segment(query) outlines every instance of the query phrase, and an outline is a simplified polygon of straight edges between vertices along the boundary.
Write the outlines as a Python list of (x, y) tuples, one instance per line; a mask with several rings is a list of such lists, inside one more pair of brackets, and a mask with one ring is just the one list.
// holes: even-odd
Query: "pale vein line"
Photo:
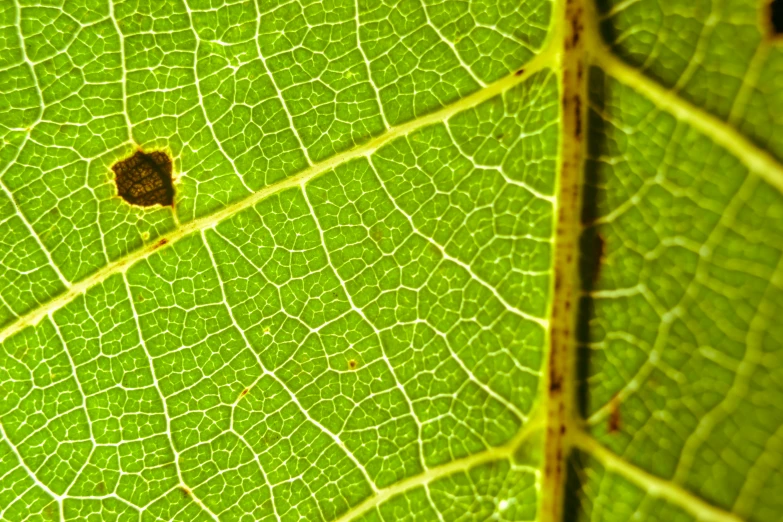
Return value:
[(211, 121), (204, 103), (204, 99), (201, 88), (201, 83), (198, 74), (198, 55), (202, 40), (193, 22), (192, 12), (187, 2), (185, 2), (185, 7), (187, 11), (190, 27), (196, 40), (196, 48), (193, 53), (193, 66), (194, 82), (198, 99), (198, 105), (205, 118), (205, 123), (209, 130), (215, 144), (221, 153), (230, 164), (234, 173), (248, 193), (252, 194), (253, 190), (248, 186), (244, 178), (239, 172), (233, 159), (225, 150), (222, 143), (215, 133), (213, 122)]
[(451, 262), (460, 267), (477, 283), (492, 293), (495, 298), (510, 312), (528, 321), (533, 322), (546, 329), (549, 327), (549, 319), (543, 318), (533, 315), (518, 308), (507, 301), (496, 288), (476, 274), (472, 267), (467, 263), (447, 253), (446, 248), (438, 243), (432, 238), (418, 230), (411, 217), (398, 206), (396, 202), (389, 193), (385, 185), (377, 174), (374, 166), (371, 161), (371, 168), (384, 192), (393, 204), (396, 209), (404, 216), (409, 223), (413, 231), (437, 249), (443, 258), (447, 261)]
[(153, 382), (153, 386), (156, 390), (162, 404), (163, 412), (166, 422), (166, 433), (174, 458), (174, 464), (177, 474), (180, 486), (187, 488), (190, 492), (190, 498), (207, 514), (214, 520), (219, 520), (217, 516), (203, 503), (187, 485), (182, 474), (181, 467), (179, 462), (180, 454), (174, 443), (171, 427), (171, 421), (172, 417), (169, 414), (166, 398), (160, 386), (158, 378), (154, 368), (153, 357), (147, 346), (141, 326), (140, 319), (135, 306), (130, 284), (126, 275), (123, 273), (123, 281), (127, 294), (134, 320), (136, 329), (139, 336), (139, 343), (147, 356), (149, 365), (149, 369)]
[(75, 283), (65, 292), (55, 297), (40, 307), (20, 317), (0, 331), (0, 343), (29, 325), (36, 324), (49, 313), (62, 307), (92, 287), (104, 281), (114, 274), (121, 273), (137, 261), (147, 258), (164, 244), (173, 242), (191, 233), (204, 229), (209, 228), (275, 194), (307, 182), (341, 164), (360, 157), (367, 157), (383, 146), (399, 137), (407, 135), (424, 127), (444, 121), (461, 111), (475, 106), (530, 78), (535, 73), (549, 66), (553, 52), (544, 52), (528, 63), (523, 72), (509, 75), (495, 83), (442, 109), (392, 128), (387, 132), (360, 146), (329, 158), (304, 170), (297, 174), (263, 188), (242, 200), (227, 206), (211, 214), (194, 220), (161, 237), (156, 243), (148, 245), (108, 264), (91, 275)]
[(61, 505), (64, 497), (55, 493), (47, 486), (39, 480), (35, 472), (28, 467), (17, 448), (11, 441), (7, 435), (1, 422), (0, 423), (0, 440), (4, 440), (8, 445), (18, 460), (20, 466), (37, 487), (41, 488), (46, 494), (52, 497), (55, 502)]
[(280, 522), (281, 520), (272, 483), (268, 478), (267, 474), (262, 465), (260, 459), (260, 454), (257, 453), (243, 435), (234, 429), (233, 424), (236, 404), (232, 407), (231, 420), (232, 427), (228, 430), (237, 437), (253, 455), (253, 459), (258, 467), (264, 482), (264, 486), (268, 489), (273, 508), (272, 510), (276, 519)]
[[(706, 413), (701, 415), (696, 427), (686, 440), (681, 453), (681, 457), (677, 464), (673, 480), (683, 480), (687, 477), (693, 466), (696, 459), (696, 451), (713, 433), (719, 423), (738, 410), (751, 390), (757, 367), (762, 364), (765, 355), (763, 334), (768, 326), (768, 320), (778, 315), (773, 306), (768, 305), (768, 295), (771, 289), (774, 293), (775, 287), (774, 282), (783, 279), (783, 261), (779, 261), (771, 281), (767, 287), (751, 319), (744, 341), (745, 352), (736, 369), (733, 381), (722, 400)], [(738, 211), (734, 211), (729, 214), (733, 219)], [(751, 186), (749, 191), (756, 187)]]
[(73, 481), (66, 489), (65, 495), (67, 495), (76, 484), (83, 471), (89, 464), (95, 451), (98, 446), (93, 430), (92, 420), (87, 407), (87, 394), (85, 393), (77, 372), (77, 366), (68, 348), (66, 340), (62, 333), (60, 327), (55, 320), (53, 314), (48, 317), (53, 326), (57, 337), (62, 345), (62, 350), (66, 355), (73, 372), (73, 377), (82, 399), (82, 408), (84, 412), (90, 437), (91, 446), (89, 454), (80, 468), (74, 476)]
[[(252, 194), (253, 190), (248, 186), (244, 178), (239, 172), (233, 159), (226, 151), (221, 141), (217, 136), (215, 132), (213, 122), (211, 121), (206, 109), (197, 70), (198, 64), (197, 64), (199, 48), (201, 44), (201, 40), (194, 27), (193, 31), (197, 40), (196, 49), (194, 52), (194, 61), (193, 65), (194, 79), (198, 100), (198, 104), (205, 119), (205, 124), (209, 130), (215, 144), (220, 152), (230, 164), (234, 173), (248, 193)], [(188, 7), (189, 15), (190, 11)]]
[[(376, 170), (374, 165), (370, 161), (370, 167), (383, 192), (397, 211), (407, 220), (414, 234), (418, 235), (437, 249), (445, 261), (452, 262), (467, 272), (470, 277), (490, 290), (504, 307), (510, 312), (524, 319), (535, 321), (540, 319), (525, 313), (511, 306), (488, 284), (475, 275), (469, 265), (451, 256), (445, 252), (445, 248), (430, 237), (420, 232), (414, 223), (412, 217), (402, 210), (389, 192)], [(445, 333), (439, 331), (427, 322), (419, 320), (424, 324), (432, 328), (442, 338), (449, 349), (450, 354), (471, 380), (490, 396), (502, 404), (523, 422), (527, 420), (527, 415), (518, 409), (515, 404), (496, 391), (488, 384), (481, 381), (465, 363), (454, 350)], [(540, 375), (528, 368), (516, 366), (521, 369), (537, 377)], [(546, 330), (548, 322), (542, 325)]]
[(694, 516), (697, 520), (713, 522), (742, 522), (739, 517), (710, 504), (701, 498), (683, 488), (683, 487), (661, 478), (633, 465), (600, 444), (584, 431), (579, 430), (573, 433), (572, 443), (576, 446), (599, 461), (606, 469), (627, 479), (643, 489), (647, 495), (668, 501)]
[(109, 16), (118, 35), (121, 67), (122, 78), (121, 83), (123, 110), (123, 114), (128, 130), (128, 139), (133, 143), (132, 128), (132, 123), (130, 119), (127, 103), (127, 75), (125, 49), (124, 35), (120, 29), (119, 25), (114, 12), (114, 0), (109, 0), (108, 4), (109, 8)]
[[(705, 55), (709, 47), (710, 40), (717, 24), (723, 15), (720, 9), (722, 5), (716, 6), (715, 0), (710, 0), (710, 11), (706, 18), (701, 22), (701, 26), (693, 53), (688, 60), (685, 70), (680, 75), (672, 90), (678, 93), (687, 86), (700, 66), (702, 66)], [(662, 33), (656, 40), (655, 51), (661, 47), (661, 40), (667, 40), (664, 36), (668, 33)], [(648, 61), (652, 61), (659, 58), (660, 54), (656, 53), (650, 53)]]
[(487, 84), (473, 72), (472, 68), (463, 59), (453, 42), (444, 36), (436, 24), (431, 21), (426, 1), (422, 0), (421, 3), (428, 25), (435, 31), (441, 41), (449, 47), (459, 62), (461, 66), (478, 85), (484, 88)]
[(355, 11), (356, 33), (356, 43), (365, 63), (368, 76), (368, 81), (375, 92), (378, 103), (379, 111), (383, 121), (385, 129), (389, 129), (390, 126), (386, 117), (382, 101), (379, 90), (372, 77), (371, 64), (361, 44), (360, 17), (360, 9), (359, 0), (355, 0)]
[(781, 425), (766, 442), (763, 451), (749, 469), (742, 486), (735, 500), (732, 510), (738, 513), (752, 515), (755, 505), (764, 494), (764, 487), (772, 474), (776, 474), (780, 468), (783, 457), (783, 425)]
[[(20, 155), (28, 140), (29, 136), (28, 132), (18, 150), (15, 158), (7, 164), (5, 169), (0, 175), (0, 188), (4, 194), (13, 205), (16, 215), (20, 220), (28, 232), (47, 259), (48, 263), (66, 289), (71, 289), (73, 285), (63, 274), (53, 259), (50, 252), (45, 246), (33, 227), (29, 220), (25, 217), (12, 193), (8, 188), (3, 178), (6, 172), (13, 166)], [(0, 340), (2, 335), (0, 332)]]
[(203, 230), (201, 230), (201, 238), (215, 269), (216, 277), (220, 287), (222, 299), (234, 327), (240, 334), (248, 350), (252, 353), (263, 373), (276, 381), (287, 393), (306, 419), (334, 442), (361, 472), (364, 478), (373, 491), (378, 491), (375, 483), (368, 474), (366, 468), (348, 448), (338, 435), (334, 433), (317, 420), (313, 418), (295, 394), (282, 379), (264, 365), (246, 334), (244, 329), (237, 322), (226, 295), (223, 279), (220, 275), (212, 249)]
[(750, 141), (747, 137), (722, 120), (693, 104), (681, 98), (676, 94), (613, 55), (603, 44), (596, 43), (594, 49), (594, 61), (610, 76), (648, 98), (660, 109), (670, 113), (678, 119), (688, 124), (731, 153), (751, 171), (773, 186), (779, 191), (783, 193), (783, 165), (769, 153)]
[(771, 48), (766, 41), (762, 41), (758, 46), (751, 59), (746, 72), (742, 78), (742, 83), (732, 105), (727, 119), (730, 124), (737, 124), (748, 104), (750, 97), (757, 86), (758, 80), (762, 72)]
[(600, 20), (606, 20), (611, 18), (615, 16), (625, 10), (638, 3), (641, 0), (621, 0), (620, 2), (611, 7), (609, 11), (604, 14), (600, 16)]
[[(546, 318), (542, 318), (523, 311), (510, 303), (499, 293), (497, 289), (478, 275), (468, 263), (451, 255), (446, 252), (446, 247), (437, 242), (431, 237), (421, 232), (414, 223), (411, 216), (400, 208), (396, 201), (391, 195), (378, 174), (374, 164), (370, 160), (370, 166), (380, 186), (397, 211), (406, 218), (414, 232), (420, 236), (437, 249), (444, 259), (453, 263), (461, 267), (469, 276), (473, 280), (492, 293), (495, 298), (510, 312), (522, 318), (537, 324), (545, 329), (549, 327), (549, 320)], [(549, 274), (552, 272), (544, 272), (543, 273)]]
[[(714, 245), (719, 245), (730, 225), (741, 208), (748, 201), (744, 197), (744, 191), (750, 192), (755, 188), (756, 178), (746, 177), (745, 181), (734, 194), (721, 215), (719, 220), (710, 232), (703, 245), (707, 249), (708, 255), (700, 254), (696, 269), (693, 279), (688, 283), (679, 301), (667, 309), (659, 310), (660, 320), (657, 328), (656, 339), (644, 362), (622, 388), (616, 392), (616, 397), (623, 402), (631, 395), (641, 389), (648, 376), (661, 364), (661, 354), (665, 347), (665, 343), (669, 341), (668, 334), (675, 320), (682, 317), (684, 306), (689, 306), (688, 299), (693, 302), (698, 298), (693, 295), (694, 289), (699, 283), (697, 277), (702, 268), (703, 264), (712, 262), (711, 253)], [(593, 292), (589, 295), (599, 298), (612, 298), (642, 294), (650, 304), (657, 308), (653, 301), (652, 295), (645, 285), (638, 285), (638, 292), (631, 292), (623, 293), (621, 289)], [(607, 402), (586, 419), (588, 425), (595, 425), (610, 415), (612, 402)]]
[(33, 128), (41, 121), (44, 111), (44, 100), (43, 96), (33, 63), (28, 56), (24, 43), (24, 39), (21, 28), (21, 6), (16, 10), (15, 25), (19, 38), (20, 49), (22, 54), (24, 63), (29, 67), (31, 76), (34, 81), (40, 103), (40, 110), (34, 123), (28, 128), (23, 141), (20, 145), (14, 158), (8, 162), (2, 173), (0, 173), (0, 187), (5, 196), (12, 202), (16, 213), (36, 243), (41, 249), (55, 273), (60, 280), (67, 289), (72, 288), (72, 283), (63, 275), (58, 266), (54, 261), (51, 254), (35, 231), (32, 225), (22, 212), (21, 209), (11, 191), (7, 186), (3, 178), (10, 168), (15, 165), (22, 151), (26, 145)]
[(409, 409), (411, 416), (417, 427), (417, 437), (419, 449), (418, 458), (423, 469), (427, 469), (424, 455), (423, 442), (423, 426), (415, 410), (413, 402), (394, 369), (389, 359), (375, 324), (370, 320), (361, 308), (356, 305), (350, 292), (346, 284), (333, 261), (331, 253), (325, 241), (324, 232), (314, 208), (307, 193), (306, 186), (302, 185), (301, 190), (315, 225), (320, 237), (322, 247), (327, 259), (332, 272), (339, 282), (353, 311), (359, 315), (365, 323), (372, 329), (375, 336), (378, 340), (381, 350), (384, 363), (395, 382), (395, 386), (402, 395)]
[(256, 31), (254, 37), (255, 44), (259, 59), (262, 63), (269, 76), (285, 114), (293, 133), (296, 138), (306, 160), (309, 166), (313, 165), (308, 149), (305, 147), (298, 130), (295, 126), (290, 112), (281, 91), (278, 86), (271, 68), (267, 66), (266, 58), (263, 54), (259, 43), (262, 12), (257, 0), (253, 0), (253, 5), (256, 12)]
[(358, 518), (396, 496), (410, 491), (421, 486), (425, 487), (439, 479), (447, 477), (460, 472), (467, 472), (482, 464), (500, 460), (513, 458), (515, 451), (538, 430), (543, 428), (544, 417), (539, 415), (535, 420), (528, 423), (511, 439), (503, 445), (464, 457), (439, 466), (430, 468), (423, 473), (410, 477), (378, 491), (376, 495), (372, 496), (355, 506), (338, 518), (333, 522), (348, 522)]

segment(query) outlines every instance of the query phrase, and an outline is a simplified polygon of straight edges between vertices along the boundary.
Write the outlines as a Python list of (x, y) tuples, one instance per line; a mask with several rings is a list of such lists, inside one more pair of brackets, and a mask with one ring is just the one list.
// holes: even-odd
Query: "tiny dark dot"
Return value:
[(130, 204), (140, 206), (149, 206), (158, 205), (169, 206), (173, 205), (174, 191), (172, 180), (172, 162), (168, 154), (162, 151), (155, 151), (148, 153), (138, 150), (133, 155), (116, 163), (111, 167), (114, 172), (118, 195)]
[(352, 359), (353, 360), (349, 360), (348, 364), (351, 369), (355, 369), (357, 365), (357, 363), (356, 361)]
[(769, 5), (770, 25), (773, 35), (777, 37), (783, 35), (783, 0), (771, 0)]

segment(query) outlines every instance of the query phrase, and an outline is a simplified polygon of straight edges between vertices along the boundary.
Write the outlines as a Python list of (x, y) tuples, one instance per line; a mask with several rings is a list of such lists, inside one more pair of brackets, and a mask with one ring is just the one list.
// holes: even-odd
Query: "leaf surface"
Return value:
[[(779, 520), (781, 484), (783, 296), (783, 184), (780, 81), (783, 56), (765, 5), (747, 0), (690, 2), (551, 0), (232, 2), (67, 0), (42, 4), (18, 0), (0, 3), (0, 344), (0, 517), (9, 520), (720, 520)], [(174, 205), (135, 206), (119, 195), (112, 166), (135, 155), (173, 163)], [(148, 163), (134, 190), (155, 177), (169, 174)]]

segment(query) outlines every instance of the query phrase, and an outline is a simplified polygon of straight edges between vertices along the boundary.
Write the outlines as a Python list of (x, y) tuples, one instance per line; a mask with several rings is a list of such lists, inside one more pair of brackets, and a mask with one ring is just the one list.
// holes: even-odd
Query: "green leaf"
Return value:
[[(783, 52), (768, 3), (748, 0), (528, 0), (400, 1), (8, 0), (0, 6), (0, 520), (327, 520), (350, 521), (511, 520), (779, 520), (783, 509), (783, 322)], [(167, 191), (171, 160), (174, 203), (154, 191)]]

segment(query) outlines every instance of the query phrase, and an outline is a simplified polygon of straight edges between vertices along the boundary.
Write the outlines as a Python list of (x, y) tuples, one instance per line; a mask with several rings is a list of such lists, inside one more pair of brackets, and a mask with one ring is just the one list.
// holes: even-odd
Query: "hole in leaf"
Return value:
[(138, 149), (132, 156), (117, 162), (111, 167), (114, 172), (118, 195), (130, 204), (140, 206), (151, 206), (156, 205), (169, 206), (173, 205), (174, 191), (172, 180), (172, 160), (166, 152), (158, 151), (146, 153)]
[(768, 26), (771, 33), (771, 37), (775, 38), (779, 38), (783, 37), (783, 0), (770, 0), (768, 8), (769, 22)]

